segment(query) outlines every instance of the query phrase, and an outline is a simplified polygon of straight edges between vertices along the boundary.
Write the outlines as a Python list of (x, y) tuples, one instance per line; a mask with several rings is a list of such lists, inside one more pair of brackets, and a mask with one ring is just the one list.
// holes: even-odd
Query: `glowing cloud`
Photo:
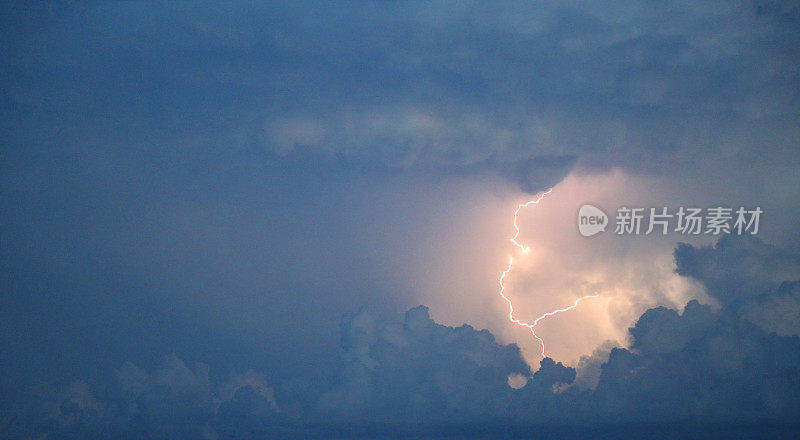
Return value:
[[(513, 303), (510, 298), (505, 295), (506, 292), (505, 281), (512, 269), (514, 261), (513, 256), (509, 258), (509, 263), (507, 267), (502, 273), (499, 279), (500, 290), (498, 294), (508, 303), (509, 309), (509, 320), (517, 325), (528, 328), (532, 334), (541, 344), (541, 354), (543, 358), (546, 357), (546, 349), (544, 340), (535, 333), (535, 326), (543, 319), (576, 308), (581, 301), (590, 298), (596, 297), (599, 295), (587, 295), (579, 298), (570, 306), (545, 313), (536, 318), (532, 323), (528, 323), (515, 318)], [(536, 199), (518, 205), (514, 215), (514, 223), (515, 235), (509, 240), (524, 254), (529, 253), (531, 248), (517, 241), (520, 231), (518, 224), (518, 217), (520, 210), (538, 204), (544, 197), (552, 192), (552, 187), (546, 191), (541, 193)]]

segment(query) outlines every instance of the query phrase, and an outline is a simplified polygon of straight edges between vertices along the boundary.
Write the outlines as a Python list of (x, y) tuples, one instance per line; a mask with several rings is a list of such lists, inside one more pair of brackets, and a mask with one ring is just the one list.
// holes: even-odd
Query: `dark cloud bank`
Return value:
[[(606, 437), (789, 438), (800, 433), (796, 418), (800, 411), (800, 345), (796, 329), (800, 281), (776, 278), (800, 268), (798, 257), (767, 245), (754, 238), (724, 237), (714, 246), (702, 247), (680, 244), (674, 253), (678, 273), (702, 281), (721, 306), (717, 309), (691, 300), (682, 312), (662, 307), (647, 310), (630, 330), (631, 348), (612, 348), (594, 389), (575, 385), (576, 370), (546, 357), (533, 375), (516, 345), (500, 345), (490, 332), (465, 325), (455, 328), (436, 324), (422, 305), (408, 311), (402, 323), (383, 322), (364, 311), (343, 318), (341, 328), (341, 354), (327, 379), (270, 383), (264, 375), (252, 371), (222, 377), (201, 364), (189, 366), (173, 354), (151, 372), (130, 364), (119, 367), (114, 383), (91, 386), (81, 381), (23, 387), (6, 383), (0, 428), (4, 438), (29, 438), (47, 434), (47, 438), (393, 438), (397, 437), (564, 438)], [(506, 384), (509, 374), (531, 376), (522, 389), (513, 389)]]
[[(658, 174), (696, 170), (697, 163), (726, 164), (724, 172), (770, 169), (798, 158), (792, 140), (797, 135), (800, 8), (795, 3), (764, 0), (728, 2), (649, 2), (645, 0), (606, 5), (589, 2), (473, 2), (434, 6), (425, 2), (335, 3), (322, 2), (206, 3), (11, 4), (3, 10), (0, 61), (4, 86), (0, 90), (0, 129), (14, 144), (27, 146), (28, 154), (11, 154), (7, 159), (15, 166), (37, 153), (41, 163), (66, 153), (84, 160), (98, 160), (97, 168), (156, 167), (164, 162), (216, 165), (220, 159), (267, 162), (305, 153), (360, 170), (413, 171), (434, 174), (498, 175), (533, 193), (559, 182), (575, 164), (602, 168), (618, 166)], [(96, 159), (96, 150), (108, 152)]]
[[(124, 276), (108, 253), (91, 251), (117, 239), (136, 251), (138, 226), (155, 222), (150, 214), (183, 200), (229, 200), (232, 193), (242, 194), (226, 211), (269, 196), (270, 229), (308, 211), (286, 209), (292, 203), (341, 210), (327, 205), (327, 193), (308, 199), (315, 189), (344, 193), (330, 176), (365, 170), (384, 177), (407, 171), (432, 175), (500, 176), (531, 192), (555, 184), (576, 165), (660, 174), (694, 173), (699, 188), (713, 181), (710, 171), (735, 176), (747, 188), (796, 174), (800, 9), (795, 2), (631, 2), (608, 8), (594, 2), (470, 3), (460, 8), (435, 8), (426, 3), (384, 2), (377, 6), (305, 3), (226, 4), (80, 3), (4, 5), (0, 20), (0, 131), (4, 140), (0, 173), (0, 264), (3, 270), (0, 372), (51, 380), (0, 378), (0, 438), (144, 438), (475, 437), (798, 437), (800, 367), (798, 257), (749, 239), (723, 239), (713, 248), (677, 247), (677, 272), (705, 284), (719, 308), (690, 302), (682, 312), (661, 308), (648, 310), (631, 330), (632, 346), (584, 360), (599, 369), (596, 387), (588, 387), (575, 370), (546, 359), (524, 388), (515, 391), (505, 383), (509, 374), (531, 374), (515, 346), (500, 346), (489, 332), (437, 325), (422, 307), (410, 310), (402, 323), (387, 323), (365, 312), (343, 319), (340, 358), (318, 377), (279, 378), (268, 360), (228, 371), (216, 365), (237, 353), (253, 354), (253, 346), (199, 327), (193, 314), (181, 315), (179, 301), (160, 299), (158, 287), (125, 279), (148, 279), (156, 270), (126, 257)], [(310, 341), (324, 338), (306, 328), (291, 332), (278, 325), (268, 339), (295, 369)], [(93, 361), (133, 357), (143, 339), (158, 352), (182, 352), (154, 366), (85, 367)], [(266, 319), (295, 319), (291, 312), (309, 300), (302, 290), (272, 289), (292, 293), (263, 307), (277, 310)], [(325, 259), (324, 286), (342, 271), (330, 261), (349, 261), (341, 254)], [(252, 258), (295, 246), (274, 238)], [(215, 253), (190, 246), (187, 255), (211, 255), (208, 267), (225, 266)], [(209, 366), (187, 360), (186, 345), (205, 355)], [(50, 376), (63, 371), (86, 371), (72, 382)], [(239, 240), (227, 247), (211, 239), (210, 248), (234, 249), (245, 260)], [(214, 285), (216, 272), (198, 269), (199, 280)], [(302, 258), (291, 255), (270, 262), (280, 268)], [(154, 256), (182, 243), (179, 239), (155, 247)], [(316, 298), (320, 317), (336, 304)], [(264, 231), (256, 230), (241, 243), (264, 241)], [(781, 189), (791, 206), (795, 180)], [(158, 270), (182, 259), (164, 262), (144, 255)], [(259, 222), (244, 218), (226, 231)], [(291, 281), (308, 276), (303, 269), (287, 276)], [(322, 247), (340, 250), (346, 239)]]

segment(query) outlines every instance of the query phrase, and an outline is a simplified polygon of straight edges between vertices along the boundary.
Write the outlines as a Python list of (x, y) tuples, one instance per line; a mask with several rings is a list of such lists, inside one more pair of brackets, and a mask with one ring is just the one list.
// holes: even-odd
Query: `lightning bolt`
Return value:
[[(564, 312), (571, 310), (577, 307), (581, 301), (598, 296), (599, 295), (588, 295), (579, 298), (570, 306), (545, 313), (535, 319), (532, 323), (528, 323), (515, 318), (513, 302), (505, 294), (506, 292), (505, 281), (512, 270), (514, 259), (513, 256), (509, 258), (508, 266), (502, 273), (499, 279), (500, 295), (507, 303), (509, 307), (509, 320), (513, 323), (529, 329), (532, 334), (541, 344), (541, 354), (543, 358), (546, 357), (546, 350), (544, 340), (535, 333), (535, 326), (543, 319)], [(509, 240), (524, 254), (530, 253), (530, 246), (527, 246), (517, 241), (520, 231), (518, 224), (518, 217), (521, 210), (530, 206), (538, 204), (544, 197), (552, 192), (552, 187), (546, 191), (539, 194), (537, 198), (518, 205), (514, 214), (514, 223), (515, 235)]]
[(515, 211), (514, 216), (514, 223), (515, 235), (509, 240), (524, 253), (530, 252), (530, 247), (520, 244), (517, 240), (518, 236), (519, 238), (520, 230), (518, 224), (518, 216), (521, 209), (526, 208), (532, 205), (538, 204), (545, 196), (551, 193), (553, 189), (551, 188), (546, 191), (541, 193), (536, 199), (518, 205)]

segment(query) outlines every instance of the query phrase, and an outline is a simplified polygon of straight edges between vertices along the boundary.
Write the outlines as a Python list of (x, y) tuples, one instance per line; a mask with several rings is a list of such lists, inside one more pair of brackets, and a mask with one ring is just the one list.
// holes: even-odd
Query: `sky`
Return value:
[[(6, 2), (0, 8), (0, 433), (4, 438), (562, 438), (611, 437), (794, 438), (800, 431), (800, 225), (800, 4), (793, 1), (698, 1), (388, 2)], [(759, 207), (763, 213), (757, 235), (620, 235), (611, 228), (593, 238), (580, 235), (576, 215), (584, 203), (602, 208), (612, 223), (619, 207)], [(516, 318), (526, 323), (588, 295), (576, 308), (542, 320), (534, 334), (512, 322), (498, 283), (512, 256), (516, 260), (504, 284)], [(516, 207), (552, 188), (541, 202), (518, 213), (519, 239), (532, 249), (523, 256), (512, 243)]]

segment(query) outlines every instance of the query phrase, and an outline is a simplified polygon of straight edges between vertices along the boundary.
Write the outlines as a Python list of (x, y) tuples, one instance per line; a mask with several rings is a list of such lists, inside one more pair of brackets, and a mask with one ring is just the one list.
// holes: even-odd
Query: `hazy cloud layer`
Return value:
[[(313, 151), (359, 169), (386, 169), (504, 175), (531, 192), (557, 183), (575, 162), (591, 167), (619, 166), (656, 173), (687, 171), (687, 164), (712, 163), (730, 168), (772, 166), (797, 158), (790, 139), (797, 137), (800, 10), (795, 3), (770, 1), (629, 3), (609, 4), (578, 2), (464, 2), (457, 5), (422, 2), (361, 4), (298, 2), (290, 4), (162, 5), (124, 3), (83, 5), (7, 6), (3, 29), (4, 84), (2, 98), (5, 132), (18, 142), (40, 141), (40, 146), (64, 141), (96, 145), (109, 163), (130, 159), (117, 149), (149, 150), (155, 143), (167, 150), (164, 157), (199, 162), (246, 152), (265, 162), (299, 149)], [(30, 126), (44, 122), (48, 128), (31, 133)]]

